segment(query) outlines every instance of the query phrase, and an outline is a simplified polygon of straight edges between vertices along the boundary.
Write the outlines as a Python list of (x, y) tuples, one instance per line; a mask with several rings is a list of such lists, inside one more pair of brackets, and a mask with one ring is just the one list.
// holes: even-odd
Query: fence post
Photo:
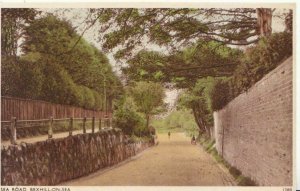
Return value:
[(17, 140), (16, 131), (16, 120), (17, 122), (16, 117), (12, 117), (11, 120), (11, 127), (10, 125), (11, 137), (10, 138), (11, 144), (16, 144), (16, 138)]
[(69, 131), (69, 136), (72, 136), (73, 124), (73, 117), (70, 118)]
[(92, 133), (94, 133), (95, 127), (95, 117), (92, 117)]
[(48, 135), (48, 139), (51, 139), (53, 136), (53, 117), (50, 117), (49, 124)]
[(102, 123), (101, 125), (102, 121), (100, 117), (99, 119), (99, 131), (101, 131), (101, 129)]
[(108, 127), (108, 118), (106, 116), (105, 119), (104, 125), (105, 129)]
[(86, 131), (86, 117), (84, 117), (83, 120), (83, 132), (85, 135)]
[(107, 127), (110, 128), (110, 118), (107, 118)]
[(224, 126), (222, 126), (222, 157), (224, 157), (223, 153), (224, 151)]

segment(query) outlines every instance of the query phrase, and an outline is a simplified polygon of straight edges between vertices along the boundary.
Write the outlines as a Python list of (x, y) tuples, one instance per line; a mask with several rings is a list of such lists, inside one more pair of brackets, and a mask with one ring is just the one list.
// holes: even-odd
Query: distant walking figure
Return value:
[(169, 140), (170, 138), (171, 133), (169, 131), (168, 134)]
[(196, 140), (194, 135), (193, 135), (191, 140), (191, 144), (196, 145)]

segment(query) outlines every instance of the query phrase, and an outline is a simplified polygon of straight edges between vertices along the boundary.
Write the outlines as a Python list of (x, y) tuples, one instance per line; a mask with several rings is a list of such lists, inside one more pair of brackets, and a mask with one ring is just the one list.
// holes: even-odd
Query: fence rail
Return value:
[(102, 118), (106, 115), (110, 118), (112, 114), (111, 111), (106, 113), (103, 111), (91, 110), (67, 105), (55, 104), (43, 101), (37, 100), (24, 99), (11, 97), (1, 96), (1, 121), (9, 121), (13, 116), (20, 120), (32, 120), (47, 119), (51, 117), (58, 119), (61, 118), (73, 117), (74, 118), (93, 117)]
[[(81, 118), (77, 118), (69, 117), (71, 118), (53, 119), (51, 116), (49, 119), (31, 120), (17, 120), (17, 118), (16, 117), (12, 117), (10, 121), (5, 121), (5, 123), (10, 123), (9, 127), (10, 135), (10, 143), (13, 144), (17, 144), (17, 128), (20, 126), (17, 124), (24, 122), (45, 122), (48, 127), (48, 139), (54, 138), (53, 137), (54, 132), (53, 129), (53, 122), (56, 121), (62, 121), (67, 122), (69, 123), (68, 128), (69, 136), (72, 136), (74, 128), (74, 120), (78, 121), (82, 121), (82, 126), (81, 126), (83, 133), (87, 133), (87, 120), (91, 120), (92, 124), (91, 129), (91, 133), (94, 133), (96, 130), (96, 119), (98, 122), (98, 131), (100, 131), (106, 129), (111, 129), (113, 128), (112, 123), (112, 118), (107, 118), (109, 117), (103, 118), (99, 118), (93, 117), (89, 118), (85, 117)], [(4, 121), (1, 122), (4, 123)]]

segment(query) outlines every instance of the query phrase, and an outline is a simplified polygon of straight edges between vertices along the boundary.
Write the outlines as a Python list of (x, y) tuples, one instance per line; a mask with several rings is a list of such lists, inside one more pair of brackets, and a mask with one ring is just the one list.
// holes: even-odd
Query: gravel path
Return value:
[(99, 171), (90, 175), (61, 184), (61, 185), (80, 186), (119, 186), (123, 185), (132, 186), (217, 186), (236, 185), (233, 178), (226, 169), (222, 168), (215, 160), (198, 145), (191, 145), (190, 140), (182, 133), (173, 133), (169, 141), (167, 134), (159, 134), (158, 137), (159, 144), (156, 146), (145, 151), (131, 159), (124, 162), (112, 168)]

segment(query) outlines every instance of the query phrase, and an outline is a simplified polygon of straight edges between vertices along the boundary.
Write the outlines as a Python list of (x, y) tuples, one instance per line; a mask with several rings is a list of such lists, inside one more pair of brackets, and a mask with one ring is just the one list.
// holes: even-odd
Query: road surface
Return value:
[(102, 170), (87, 176), (67, 182), (60, 185), (77, 186), (142, 186), (218, 186), (235, 185), (235, 181), (228, 171), (222, 167), (207, 153), (198, 145), (191, 145), (190, 140), (182, 133), (173, 133), (169, 140), (167, 134), (159, 134), (158, 137), (159, 144), (158, 145), (148, 149), (137, 156), (113, 168)]

